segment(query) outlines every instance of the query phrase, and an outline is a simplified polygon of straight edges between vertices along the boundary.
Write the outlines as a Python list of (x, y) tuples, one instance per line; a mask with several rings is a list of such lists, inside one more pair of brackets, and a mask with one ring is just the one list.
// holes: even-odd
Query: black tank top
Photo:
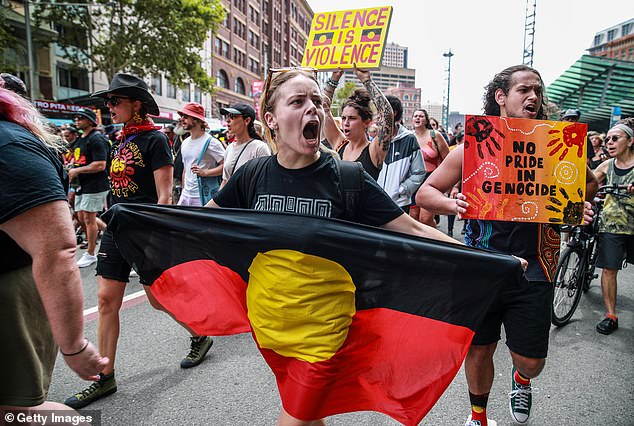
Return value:
[[(368, 144), (363, 150), (359, 156), (355, 161), (361, 163), (365, 171), (376, 181), (378, 178), (381, 169), (375, 167), (371, 159), (369, 149), (370, 145)], [(343, 154), (349, 142), (346, 142), (338, 151), (339, 156), (343, 159)]]

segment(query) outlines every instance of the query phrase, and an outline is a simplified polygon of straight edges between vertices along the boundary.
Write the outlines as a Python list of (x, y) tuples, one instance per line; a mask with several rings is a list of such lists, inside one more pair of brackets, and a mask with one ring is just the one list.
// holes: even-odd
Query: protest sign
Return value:
[(349, 69), (356, 63), (357, 67), (367, 69), (376, 69), (380, 67), (392, 13), (392, 6), (384, 6), (365, 9), (315, 13), (302, 62), (302, 66), (312, 67), (323, 70), (342, 68)]
[(462, 191), (470, 205), (463, 217), (473, 219), (560, 224), (583, 224), (583, 208), (585, 196), (586, 164), (586, 146), (587, 124), (487, 116), (466, 116)]

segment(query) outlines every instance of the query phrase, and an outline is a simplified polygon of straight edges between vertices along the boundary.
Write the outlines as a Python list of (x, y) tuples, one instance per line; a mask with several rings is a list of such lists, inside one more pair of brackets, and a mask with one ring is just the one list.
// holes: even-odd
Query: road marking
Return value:
[[(147, 300), (147, 296), (144, 290), (141, 290), (134, 293), (129, 294), (123, 298), (121, 309), (128, 308), (144, 302)], [(98, 317), (98, 306), (94, 306), (83, 311), (84, 322), (88, 322), (92, 321)]]

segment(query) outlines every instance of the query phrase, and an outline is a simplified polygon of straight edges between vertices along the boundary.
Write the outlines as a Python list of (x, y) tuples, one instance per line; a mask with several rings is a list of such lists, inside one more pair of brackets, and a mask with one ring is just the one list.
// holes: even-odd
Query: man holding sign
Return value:
[[(501, 325), (504, 324), (507, 342), (513, 361), (510, 414), (517, 423), (528, 422), (531, 406), (531, 379), (538, 376), (544, 367), (547, 353), (553, 290), (552, 275), (556, 262), (557, 235), (551, 228), (542, 224), (525, 221), (469, 220), (464, 241), (469, 245), (514, 255), (528, 260), (525, 285), (507, 289), (504, 294), (489, 310), (483, 323), (477, 331), (465, 362), (465, 370), (473, 412), (465, 425), (478, 426), (493, 425), (493, 421), (487, 422), (486, 407), (494, 376), (493, 355), (501, 335)], [(526, 65), (517, 65), (506, 69), (497, 74), (487, 87), (484, 108), (485, 115), (529, 119), (544, 119), (547, 102), (544, 92), (544, 84), (539, 73)], [(468, 161), (467, 154), (474, 154), (481, 159), (487, 154), (501, 156), (504, 146), (514, 142), (503, 138), (500, 130), (492, 129), (491, 135), (485, 140), (476, 140), (478, 150), (473, 149), (466, 154), (464, 144), (453, 150), (419, 190), (416, 197), (417, 204), (438, 214), (465, 214), (469, 206), (466, 196), (459, 192), (453, 200), (443, 195), (469, 176), (462, 176), (463, 164)], [(592, 199), (597, 188), (597, 182), (592, 172), (586, 170), (586, 199)], [(586, 222), (591, 221), (590, 204), (586, 202), (582, 213)], [(549, 144), (550, 140), (535, 140), (536, 144)]]

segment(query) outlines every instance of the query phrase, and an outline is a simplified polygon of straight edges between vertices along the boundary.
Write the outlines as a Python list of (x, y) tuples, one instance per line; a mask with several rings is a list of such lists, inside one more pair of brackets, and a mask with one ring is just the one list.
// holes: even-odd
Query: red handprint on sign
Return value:
[[(554, 156), (562, 148), (564, 148), (559, 157), (559, 160), (563, 160), (569, 152), (569, 148), (576, 146), (577, 148), (577, 154), (578, 158), (582, 158), (583, 154), (583, 149), (585, 142), (585, 125), (578, 123), (574, 123), (563, 128), (563, 141), (561, 141), (561, 137), (557, 137), (553, 139), (548, 143), (547, 147), (556, 146), (549, 152), (549, 156)], [(550, 130), (548, 134), (557, 134), (561, 132), (558, 130)]]
[[(487, 148), (490, 155), (495, 157), (495, 151), (492, 149), (491, 142), (498, 151), (501, 151), (501, 146), (492, 134), (494, 132), (502, 138), (505, 138), (505, 135), (493, 126), (491, 122), (486, 117), (478, 116), (472, 116), (466, 121), (465, 131), (467, 135), (476, 138), (478, 155), (482, 159), (484, 159), (484, 155), (482, 147), (483, 145)], [(469, 139), (467, 138), (464, 143), (467, 149), (469, 146)]]

